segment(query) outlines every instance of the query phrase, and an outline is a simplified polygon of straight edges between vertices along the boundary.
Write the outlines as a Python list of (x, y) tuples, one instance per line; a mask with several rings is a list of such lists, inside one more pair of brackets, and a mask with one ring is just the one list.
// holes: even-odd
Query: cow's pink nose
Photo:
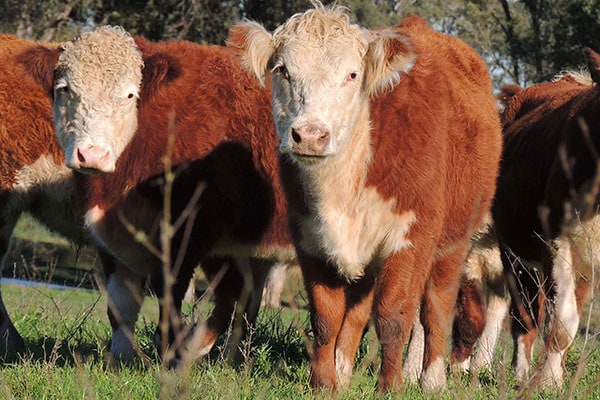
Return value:
[(330, 134), (328, 130), (317, 125), (309, 124), (298, 128), (293, 128), (291, 131), (292, 145), (292, 149), (296, 154), (311, 156), (320, 156), (324, 155), (330, 140)]
[(110, 159), (110, 153), (107, 149), (97, 146), (89, 146), (82, 148), (77, 147), (77, 157), (79, 168), (99, 170), (100, 171), (108, 172)]

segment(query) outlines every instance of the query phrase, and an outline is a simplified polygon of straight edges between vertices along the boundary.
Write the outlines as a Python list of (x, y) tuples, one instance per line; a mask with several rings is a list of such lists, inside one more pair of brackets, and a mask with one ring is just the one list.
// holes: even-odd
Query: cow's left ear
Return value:
[(154, 51), (155, 45), (143, 36), (135, 36), (134, 38), (138, 51), (141, 53), (143, 61), (141, 91), (140, 96), (142, 100), (154, 94), (161, 86), (169, 84), (180, 75), (181, 71), (180, 63), (174, 58), (168, 54)]
[(178, 61), (169, 55), (161, 53), (156, 53), (143, 58), (144, 65), (142, 71), (141, 98), (147, 98), (153, 94), (162, 86), (167, 85), (179, 76), (181, 69)]
[(589, 72), (592, 79), (596, 84), (600, 84), (600, 55), (591, 48), (586, 47), (584, 50), (585, 55)]
[(40, 84), (45, 92), (52, 96), (54, 81), (54, 69), (59, 57), (60, 50), (58, 47), (54, 48), (49, 48), (41, 45), (30, 48), (17, 56), (17, 62), (23, 65), (24, 68), (28, 75), (38, 84)]
[(252, 21), (247, 21), (235, 24), (230, 28), (227, 43), (227, 47), (231, 48), (239, 55), (241, 62), (245, 69), (254, 74), (264, 87), (266, 76), (268, 72), (269, 64), (276, 50), (274, 43), (273, 36), (259, 23)]
[(380, 31), (369, 31), (367, 35), (368, 39), (368, 48), (365, 57), (365, 73), (364, 84), (368, 94), (372, 96), (378, 93), (393, 89), (400, 81), (402, 73), (406, 73), (410, 71), (414, 65), (416, 57), (411, 44), (408, 38), (391, 30), (382, 30)]

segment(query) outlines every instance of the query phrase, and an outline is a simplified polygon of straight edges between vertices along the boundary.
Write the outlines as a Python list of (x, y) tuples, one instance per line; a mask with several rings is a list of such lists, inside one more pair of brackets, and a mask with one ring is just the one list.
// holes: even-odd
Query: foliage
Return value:
[[(579, 69), (584, 62), (582, 50), (586, 45), (600, 51), (600, 0), (340, 0), (336, 3), (348, 6), (353, 12), (354, 20), (366, 27), (375, 28), (394, 25), (403, 17), (414, 12), (426, 18), (435, 29), (458, 36), (474, 47), (488, 62), (496, 84), (513, 82), (525, 85), (548, 80), (561, 71)], [(272, 30), (288, 17), (309, 7), (311, 0), (154, 0), (150, 1), (130, 0), (54, 0), (43, 2), (31, 0), (0, 0), (0, 31), (45, 41), (68, 40), (83, 30), (98, 24), (121, 24), (132, 33), (146, 36), (151, 40), (184, 39), (202, 43), (224, 44), (230, 24), (245, 18), (259, 21)]]

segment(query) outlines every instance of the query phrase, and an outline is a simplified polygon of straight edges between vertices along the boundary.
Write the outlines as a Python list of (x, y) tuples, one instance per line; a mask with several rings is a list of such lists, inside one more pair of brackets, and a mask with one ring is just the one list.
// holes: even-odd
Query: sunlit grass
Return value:
[[(417, 385), (407, 385), (403, 394), (378, 396), (374, 390), (379, 364), (377, 339), (371, 328), (361, 345), (351, 386), (334, 395), (328, 392), (313, 392), (309, 386), (310, 367), (307, 349), (311, 340), (306, 303), (298, 270), (291, 270), (283, 296), (284, 307), (280, 310), (266, 309), (260, 312), (257, 324), (250, 332), (249, 340), (241, 345), (244, 361), (238, 365), (229, 365), (225, 361), (223, 337), (206, 359), (201, 360), (187, 373), (166, 370), (161, 367), (153, 345), (153, 336), (158, 322), (158, 306), (155, 298), (147, 297), (137, 325), (136, 338), (143, 352), (151, 362), (145, 367), (140, 363), (131, 367), (111, 368), (107, 360), (108, 342), (111, 330), (106, 313), (106, 294), (97, 290), (53, 290), (46, 288), (2, 284), (2, 294), (14, 324), (26, 341), (27, 351), (22, 355), (6, 354), (0, 370), (0, 399), (258, 399), (377, 399), (381, 398), (420, 399), (513, 399), (518, 397), (511, 366), (512, 344), (507, 332), (501, 336), (493, 369), (476, 377), (449, 374), (447, 389), (440, 393), (424, 395)], [(567, 357), (567, 383), (561, 392), (532, 393), (530, 398), (539, 399), (567, 398), (576, 369), (580, 364), (582, 374), (575, 382), (574, 399), (600, 399), (600, 315), (597, 294), (585, 342), (583, 326)], [(184, 305), (185, 320), (191, 324), (209, 315), (211, 303), (204, 300), (197, 303)], [(45, 262), (42, 256), (36, 256), (37, 262)]]

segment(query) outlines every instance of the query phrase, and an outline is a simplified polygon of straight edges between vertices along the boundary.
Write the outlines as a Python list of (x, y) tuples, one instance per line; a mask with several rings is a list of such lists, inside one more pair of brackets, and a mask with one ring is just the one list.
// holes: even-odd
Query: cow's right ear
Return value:
[(584, 51), (585, 55), (589, 72), (592, 79), (596, 84), (600, 84), (600, 54), (596, 52), (593, 49), (585, 47)]
[(269, 64), (276, 50), (272, 35), (259, 23), (252, 21), (247, 21), (234, 24), (229, 30), (229, 35), (227, 41), (227, 46), (239, 54), (243, 67), (255, 75), (264, 87)]
[(51, 96), (53, 92), (54, 72), (54, 68), (58, 60), (60, 51), (60, 47), (52, 48), (40, 45), (39, 46), (35, 46), (23, 52), (17, 56), (17, 62), (21, 64), (28, 75), (37, 83), (42, 86), (43, 90)]

